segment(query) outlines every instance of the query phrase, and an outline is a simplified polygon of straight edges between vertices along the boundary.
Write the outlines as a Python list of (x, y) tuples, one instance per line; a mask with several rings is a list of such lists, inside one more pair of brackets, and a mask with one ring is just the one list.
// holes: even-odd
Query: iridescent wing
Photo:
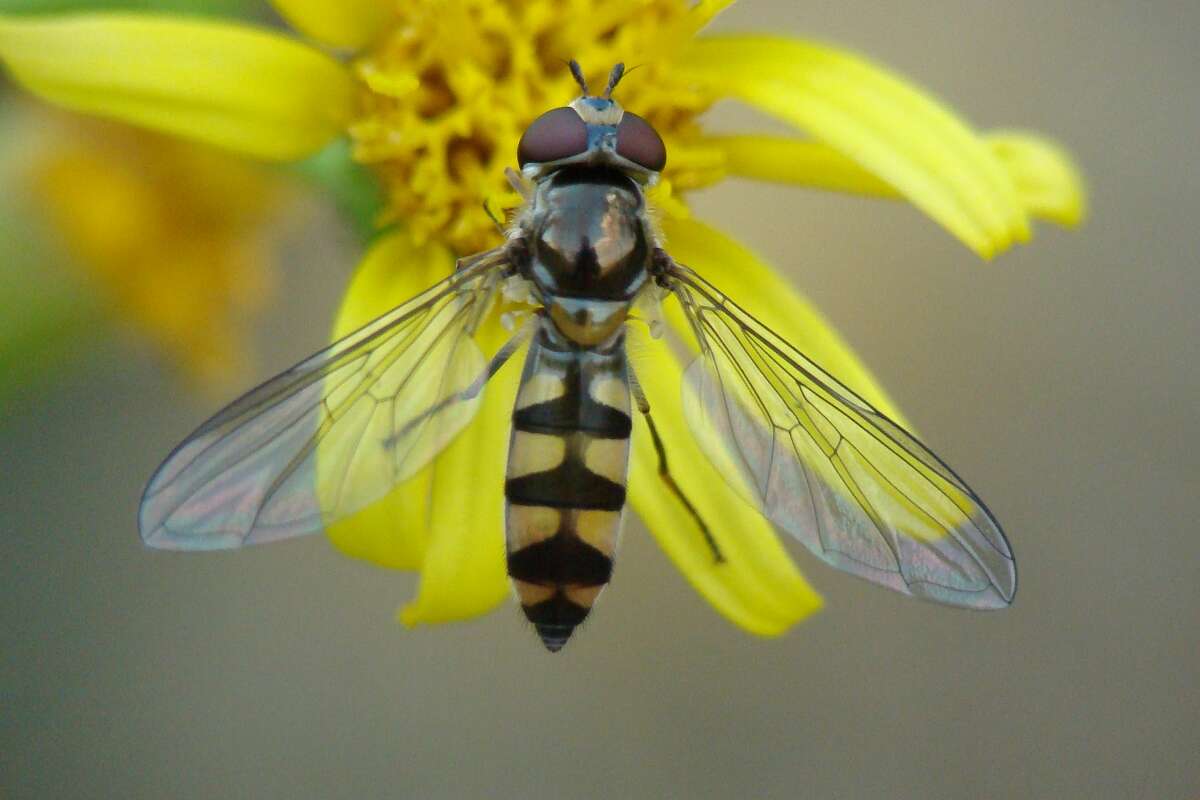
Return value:
[(149, 546), (171, 549), (200, 550), (238, 547), (313, 532), (379, 499), (397, 483), (416, 473), (451, 441), (474, 416), (480, 397), (465, 391), (484, 376), (485, 362), (471, 335), (492, 302), (508, 260), (499, 248), (465, 260), (454, 274), (409, 301), (256, 388), (211, 418), (176, 448), (154, 474), (143, 495), (139, 516), (141, 536)]
[(999, 525), (978, 496), (942, 461), (913, 436), (867, 403), (686, 267), (672, 265), (669, 274), (671, 287), (683, 306), (699, 344), (700, 354), (685, 372), (684, 407), (689, 426), (710, 459), (735, 487), (779, 528), (788, 531), (830, 565), (904, 593), (952, 605), (984, 609), (1009, 606), (1016, 590), (1015, 561)]

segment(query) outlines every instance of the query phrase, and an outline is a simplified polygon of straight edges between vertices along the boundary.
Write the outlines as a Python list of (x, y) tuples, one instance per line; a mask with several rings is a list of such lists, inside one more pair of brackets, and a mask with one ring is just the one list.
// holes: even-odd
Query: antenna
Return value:
[(581, 88), (585, 96), (589, 96), (589, 91), (580, 66), (576, 60), (572, 59), (567, 63), (574, 78)]
[(611, 94), (621, 79), (625, 71), (624, 63), (618, 62), (613, 67), (610, 73), (606, 88), (603, 94), (603, 98), (610, 98)]

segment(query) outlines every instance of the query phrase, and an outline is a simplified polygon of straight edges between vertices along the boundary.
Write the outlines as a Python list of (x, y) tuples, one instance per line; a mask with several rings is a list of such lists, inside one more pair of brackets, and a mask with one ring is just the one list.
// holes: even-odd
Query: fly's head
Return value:
[(518, 146), (518, 160), (525, 177), (535, 182), (564, 166), (575, 165), (608, 166), (619, 170), (643, 184), (652, 184), (665, 165), (666, 151), (661, 137), (645, 119), (622, 108), (610, 95), (624, 74), (624, 64), (618, 63), (612, 68), (604, 93), (597, 95), (590, 94), (577, 61), (570, 61), (570, 69), (584, 93), (569, 105), (548, 111), (533, 121), (523, 134)]

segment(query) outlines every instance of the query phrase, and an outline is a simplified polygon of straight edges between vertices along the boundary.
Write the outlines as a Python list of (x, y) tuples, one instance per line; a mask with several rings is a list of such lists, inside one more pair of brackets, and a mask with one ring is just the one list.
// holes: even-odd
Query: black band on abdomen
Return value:
[(508, 573), (512, 578), (540, 585), (553, 585), (596, 586), (605, 584), (610, 580), (613, 562), (611, 558), (572, 534), (560, 531), (556, 535), (508, 554)]
[(574, 458), (569, 458), (553, 470), (529, 474), (507, 480), (505, 486), (505, 495), (509, 502), (520, 505), (590, 510), (620, 511), (624, 505), (626, 497), (626, 487), (594, 473)]
[(578, 392), (570, 392), (556, 399), (519, 409), (513, 414), (513, 427), (517, 430), (532, 433), (557, 434), (578, 431), (600, 438), (622, 439), (629, 438), (632, 428), (631, 416), (618, 409), (597, 403), (585, 396), (580, 397)]

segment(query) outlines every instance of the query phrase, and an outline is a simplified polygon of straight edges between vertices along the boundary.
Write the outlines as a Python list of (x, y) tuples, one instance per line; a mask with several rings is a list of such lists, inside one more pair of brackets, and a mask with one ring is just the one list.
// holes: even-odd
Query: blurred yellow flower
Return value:
[(194, 387), (212, 394), (225, 394), (246, 378), (249, 354), (246, 336), (249, 319), (270, 298), (275, 280), (269, 223), (277, 218), (285, 199), (293, 194), (282, 177), (211, 147), (92, 118), (25, 105), (10, 135), (20, 139), (20, 168), (12, 170), (29, 203), (39, 212), (56, 249), (62, 250), (79, 283), (110, 311), (111, 318), (157, 348), (166, 362), (176, 366)]
[(287, 193), (282, 179), (212, 148), (145, 131), (91, 119), (72, 117), (59, 121), (57, 141), (30, 167), (35, 192), (75, 261), (115, 309), (117, 318), (134, 326), (199, 385), (227, 391), (235, 380), (245, 380), (248, 365), (247, 323), (272, 295), (276, 277), (266, 229)]
[[(830, 46), (779, 36), (699, 33), (730, 0), (567, 0), (410, 0), (406, 2), (274, 0), (275, 8), (312, 43), (239, 25), (148, 15), (84, 15), (24, 20), (0, 15), (0, 56), (20, 83), (51, 102), (189, 137), (261, 158), (287, 160), (311, 154), (339, 135), (349, 135), (356, 159), (375, 168), (388, 199), (379, 222), (401, 222), (404, 227), (381, 238), (366, 256), (342, 304), (335, 332), (343, 335), (447, 274), (455, 257), (499, 241), (479, 201), (508, 206), (503, 177), (523, 128), (539, 113), (570, 100), (577, 91), (563, 63), (575, 57), (596, 81), (618, 60), (639, 68), (620, 86), (621, 104), (647, 118), (667, 141), (668, 165), (653, 196), (672, 254), (754, 309), (758, 317), (886, 413), (900, 415), (869, 373), (818, 313), (748, 250), (689, 216), (683, 193), (735, 175), (908, 200), (985, 259), (1029, 236), (1031, 215), (1073, 225), (1084, 215), (1080, 177), (1060, 149), (1033, 134), (979, 134), (928, 94), (861, 57)], [(491, 609), (507, 595), (501, 528), (503, 458), (515, 370), (498, 375), (475, 422), (431, 467), (375, 506), (330, 529), (329, 535), (344, 551), (385, 565), (422, 571), (419, 596), (401, 612), (407, 624), (462, 619)], [(777, 635), (821, 605), (765, 521), (747, 512), (691, 440), (681, 419), (678, 358), (653, 341), (635, 356), (664, 437), (672, 441), (677, 479), (714, 531), (728, 562), (718, 565), (684, 509), (656, 486), (654, 451), (646, 435), (636, 436), (629, 499), (691, 584), (729, 619), (760, 635)], [(722, 98), (738, 99), (797, 128), (806, 138), (710, 135), (698, 116)]]

